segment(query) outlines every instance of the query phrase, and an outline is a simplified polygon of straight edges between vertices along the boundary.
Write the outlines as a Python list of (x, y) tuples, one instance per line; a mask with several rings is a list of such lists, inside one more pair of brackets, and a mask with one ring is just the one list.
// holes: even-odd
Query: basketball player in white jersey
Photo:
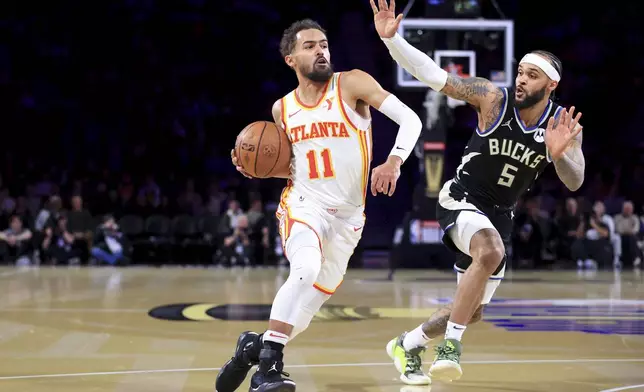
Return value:
[(478, 126), (472, 134), (455, 177), (445, 183), (439, 195), (437, 206), (437, 218), (444, 232), (443, 243), (456, 254), (457, 287), (452, 304), (434, 313), (429, 320), (411, 331), (391, 340), (386, 347), (405, 383), (416, 383), (413, 376), (423, 377), (420, 356), (431, 339), (444, 335), (445, 339), (435, 347), (436, 355), (429, 371), (436, 379), (455, 380), (462, 376), (460, 361), (462, 349), (461, 339), (468, 325), (480, 319), (482, 309), (491, 299), (504, 275), (506, 247), (512, 231), (514, 207), (523, 193), (531, 187), (546, 167), (552, 162), (562, 183), (572, 191), (579, 189), (584, 180), (585, 161), (582, 149), (582, 126), (578, 123), (581, 112), (573, 120), (574, 106), (569, 111), (554, 103), (550, 97), (561, 79), (562, 63), (557, 57), (547, 51), (536, 51), (526, 54), (519, 62), (514, 89), (499, 88), (487, 79), (477, 77), (463, 78), (446, 72), (428, 56), (408, 43), (397, 32), (402, 15), (395, 16), (395, 1), (379, 0), (379, 8), (371, 1), (376, 29), (394, 60), (430, 88), (471, 105), (478, 114)]
[[(217, 378), (216, 388), (218, 392), (230, 392), (236, 390), (245, 378), (252, 365), (260, 364), (251, 381), (250, 391), (295, 391), (295, 383), (283, 371), (283, 350), (287, 342), (306, 329), (314, 316), (341, 284), (349, 259), (358, 243), (365, 224), (364, 208), (372, 155), (372, 141), (370, 107), (374, 107), (400, 126), (396, 141), (386, 162), (374, 169), (371, 178), (371, 194), (383, 193), (390, 196), (394, 193), (401, 165), (409, 156), (417, 142), (422, 126), (419, 117), (396, 97), (383, 89), (370, 75), (360, 70), (334, 73), (330, 60), (329, 45), (324, 31), (316, 22), (307, 19), (295, 23), (284, 32), (280, 48), (287, 65), (295, 71), (300, 85), (273, 105), (273, 119), (286, 133), (292, 144), (291, 175), (283, 193), (278, 211), (279, 227), (285, 253), (290, 263), (290, 275), (278, 292), (273, 302), (268, 328), (262, 335), (245, 331), (239, 338), (234, 356), (224, 365)], [(238, 165), (233, 151), (233, 163), (246, 175)]]

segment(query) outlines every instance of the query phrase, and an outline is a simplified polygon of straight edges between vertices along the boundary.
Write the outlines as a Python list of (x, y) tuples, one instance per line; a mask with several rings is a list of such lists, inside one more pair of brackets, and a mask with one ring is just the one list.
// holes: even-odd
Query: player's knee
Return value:
[(317, 235), (311, 229), (298, 227), (298, 230), (293, 230), (286, 244), (286, 252), (290, 265), (290, 274), (289, 279), (293, 279), (302, 284), (310, 286), (314, 284), (320, 272), (322, 261), (322, 255)]
[(480, 305), (476, 310), (472, 316), (470, 320), (470, 324), (476, 323), (482, 319), (483, 312), (485, 305)]
[(483, 268), (491, 275), (498, 267), (504, 258), (505, 252), (504, 246), (497, 233), (486, 233), (486, 230), (482, 230), (473, 237), (471, 247), (471, 254), (474, 262), (480, 263)]
[(322, 259), (319, 247), (304, 246), (298, 249), (290, 258), (290, 274), (289, 279), (293, 279), (302, 285), (311, 286), (314, 284), (320, 272)]

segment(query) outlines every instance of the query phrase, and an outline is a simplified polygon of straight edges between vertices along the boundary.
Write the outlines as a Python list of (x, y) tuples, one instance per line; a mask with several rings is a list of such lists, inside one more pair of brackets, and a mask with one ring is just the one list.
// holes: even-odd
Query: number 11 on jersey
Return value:
[[(320, 155), (322, 159), (323, 169), (322, 178), (331, 178), (335, 176), (335, 174), (331, 159), (331, 154), (328, 148), (321, 151)], [(315, 150), (309, 150), (306, 155), (308, 160), (309, 166), (309, 179), (320, 179), (320, 173), (318, 168), (318, 164), (317, 155)]]

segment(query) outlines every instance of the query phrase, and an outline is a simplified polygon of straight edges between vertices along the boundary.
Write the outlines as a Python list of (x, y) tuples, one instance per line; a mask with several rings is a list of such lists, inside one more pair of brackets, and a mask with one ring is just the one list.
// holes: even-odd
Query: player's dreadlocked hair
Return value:
[(285, 57), (291, 54), (295, 46), (297, 38), (297, 34), (301, 31), (311, 29), (315, 29), (320, 31), (326, 35), (326, 31), (317, 22), (310, 19), (303, 19), (305, 20), (296, 21), (289, 27), (285, 30), (282, 36), (280, 44), (280, 54)]
[[(563, 74), (563, 69), (561, 60), (557, 56), (552, 53), (548, 51), (542, 50), (537, 50), (530, 52), (532, 53), (546, 58), (559, 74), (562, 78)], [(552, 99), (555, 99), (555, 91), (552, 91), (551, 96)]]

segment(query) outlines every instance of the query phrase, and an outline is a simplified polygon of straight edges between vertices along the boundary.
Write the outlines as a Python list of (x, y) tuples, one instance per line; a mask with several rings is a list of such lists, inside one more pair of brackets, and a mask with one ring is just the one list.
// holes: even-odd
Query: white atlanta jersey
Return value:
[(340, 91), (341, 73), (335, 73), (326, 86), (323, 95), (315, 105), (308, 106), (301, 102), (295, 89), (282, 99), (282, 125), (292, 144), (291, 176), (289, 182), (282, 195), (282, 201), (286, 200), (291, 190), (318, 203), (322, 207), (331, 209), (342, 208), (362, 208), (364, 205), (372, 155), (371, 120), (360, 115), (343, 101)]

